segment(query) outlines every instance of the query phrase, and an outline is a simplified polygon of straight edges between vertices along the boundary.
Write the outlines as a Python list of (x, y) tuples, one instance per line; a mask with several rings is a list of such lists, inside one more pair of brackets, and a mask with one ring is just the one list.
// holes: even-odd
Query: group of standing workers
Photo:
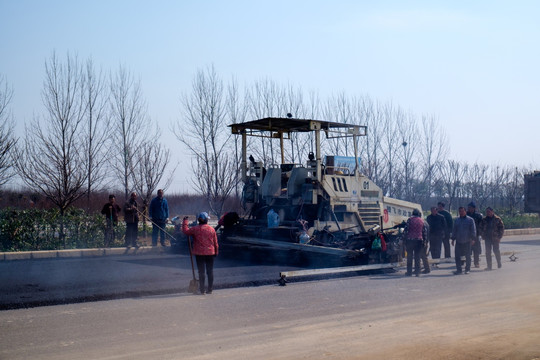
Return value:
[[(502, 267), (499, 245), (504, 233), (504, 225), (502, 219), (496, 215), (491, 207), (486, 208), (486, 216), (484, 217), (476, 211), (476, 203), (470, 202), (467, 207), (467, 211), (462, 205), (458, 210), (458, 217), (454, 220), (450, 213), (444, 209), (446, 204), (439, 202), (437, 207), (431, 207), (431, 213), (424, 222), (420, 210), (415, 209), (405, 225), (404, 232), (405, 248), (407, 252), (407, 276), (412, 276), (413, 259), (415, 267), (414, 272), (415, 276), (419, 276), (422, 262), (424, 267), (423, 274), (431, 271), (427, 256), (429, 250), (433, 259), (441, 259), (441, 248), (444, 247), (444, 258), (451, 258), (451, 246), (455, 246), (455, 253), (456, 275), (469, 273), (473, 262), (475, 268), (480, 268), (481, 240), (485, 240), (485, 252), (487, 266), (484, 270), (492, 270), (492, 250), (495, 256), (498, 268)], [(465, 259), (465, 269), (463, 270), (463, 259)], [(437, 262), (433, 265), (437, 268)]]
[[(152, 199), (149, 208), (149, 218), (153, 225), (152, 236), (152, 246), (157, 246), (157, 241), (159, 236), (161, 246), (165, 246), (165, 225), (169, 217), (169, 209), (167, 200), (164, 197), (164, 193), (161, 188), (157, 193), (156, 197)], [(124, 214), (124, 220), (126, 223), (125, 246), (139, 248), (137, 241), (138, 235), (138, 225), (140, 220), (140, 216), (146, 216), (139, 209), (139, 205), (137, 201), (137, 194), (132, 192), (129, 199), (125, 203), (123, 208)], [(119, 216), (122, 210), (116, 202), (115, 195), (111, 194), (107, 203), (103, 206), (101, 213), (106, 217), (105, 238), (105, 247), (109, 247), (115, 238), (115, 228), (118, 223)]]
[[(182, 225), (182, 232), (193, 239), (191, 252), (195, 257), (199, 275), (199, 294), (211, 294), (213, 290), (213, 273), (214, 257), (218, 255), (219, 247), (216, 233), (214, 228), (208, 224), (209, 215), (205, 212), (201, 212), (197, 217), (198, 225), (191, 228), (188, 225), (188, 217), (184, 217)], [(162, 246), (166, 246), (165, 240), (165, 227), (169, 219), (169, 208), (168, 203), (164, 196), (164, 191), (159, 189), (156, 197), (151, 200), (149, 208), (149, 219), (152, 224), (152, 246), (157, 246), (158, 237)], [(136, 192), (132, 192), (124, 205), (124, 219), (126, 223), (125, 246), (139, 248), (137, 241), (138, 235), (138, 224), (141, 216), (146, 216), (139, 209)], [(109, 195), (109, 201), (103, 207), (101, 213), (106, 217), (105, 240), (105, 247), (110, 246), (115, 237), (115, 228), (118, 223), (119, 215), (122, 210), (116, 202), (115, 195)], [(205, 271), (208, 278), (208, 286), (205, 288)]]

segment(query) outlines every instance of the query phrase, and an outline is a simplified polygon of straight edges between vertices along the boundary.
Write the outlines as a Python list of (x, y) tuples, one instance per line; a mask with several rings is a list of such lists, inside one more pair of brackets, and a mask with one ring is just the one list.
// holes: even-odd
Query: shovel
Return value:
[(193, 258), (192, 253), (191, 238), (192, 237), (188, 236), (189, 249), (191, 265), (192, 269), (193, 278), (194, 279), (190, 280), (188, 291), (191, 293), (195, 294), (198, 292), (199, 288), (199, 280), (196, 279), (194, 268)]

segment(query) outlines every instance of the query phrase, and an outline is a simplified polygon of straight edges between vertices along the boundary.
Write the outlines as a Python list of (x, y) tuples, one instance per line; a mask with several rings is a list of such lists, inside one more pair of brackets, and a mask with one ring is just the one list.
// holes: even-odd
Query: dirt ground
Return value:
[[(535, 274), (528, 274), (526, 280), (521, 281), (516, 278), (488, 277), (479, 272), (461, 276), (476, 276), (482, 283), (471, 285), (483, 290), (471, 293), (464, 284), (463, 292), (454, 295), (421, 297), (415, 304), (408, 299), (403, 300), (403, 305), (377, 307), (375, 313), (363, 310), (352, 311), (337, 315), (320, 316), (281, 323), (278, 329), (258, 328), (249, 329), (250, 336), (244, 341), (240, 340), (247, 335), (228, 333), (232, 342), (252, 343), (240, 350), (233, 347), (196, 358), (208, 359), (218, 355), (222, 358), (243, 358), (247, 350), (255, 354), (265, 354), (258, 359), (382, 359), (417, 360), (430, 359), (467, 360), (494, 359), (527, 360), (540, 359), (540, 281), (536, 280)], [(407, 288), (402, 291), (421, 291), (420, 288)]]
[[(309, 325), (291, 326), (291, 341), (280, 339), (278, 347), (272, 347), (272, 352), (266, 354), (265, 359), (353, 359), (362, 360), (366, 359), (427, 360), (437, 359), (460, 360), (498, 359), (505, 360), (525, 360), (540, 359), (540, 298), (537, 294), (508, 299), (487, 301), (475, 307), (473, 303), (460, 306), (447, 303), (423, 307), (422, 311), (414, 311), (408, 307), (396, 321), (389, 308), (385, 320), (375, 317), (359, 328), (354, 315), (348, 320), (321, 322)], [(310, 336), (294, 337), (296, 332), (305, 334), (307, 330)], [(223, 358), (234, 358), (222, 353)], [(262, 349), (253, 349), (255, 354)]]
[[(449, 359), (460, 360), (483, 359), (540, 359), (540, 298), (536, 295), (528, 295), (520, 298), (490, 301), (479, 305), (480, 312), (472, 311), (463, 312), (463, 308), (456, 309), (448, 306), (441, 308), (437, 311), (433, 310), (430, 315), (417, 322), (418, 327), (424, 330), (417, 333), (411, 328), (413, 339), (402, 339), (386, 342), (384, 351), (360, 357), (360, 359)], [(400, 319), (401, 327), (408, 321), (413, 321), (415, 317)]]

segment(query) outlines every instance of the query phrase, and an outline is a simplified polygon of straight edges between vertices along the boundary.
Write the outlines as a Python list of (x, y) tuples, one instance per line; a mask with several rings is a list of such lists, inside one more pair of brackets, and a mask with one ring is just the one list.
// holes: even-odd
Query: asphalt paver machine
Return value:
[[(337, 257), (352, 263), (361, 264), (398, 261), (401, 257), (400, 229), (415, 208), (421, 210), (421, 205), (384, 196), (382, 189), (360, 171), (358, 149), (360, 138), (367, 135), (367, 127), (327, 121), (302, 119), (269, 117), (257, 120), (229, 125), (233, 134), (241, 137), (242, 152), (240, 165), (243, 184), (242, 203), (246, 214), (226, 230), (223, 237), (224, 242), (250, 244), (256, 246), (318, 254), (322, 256)], [(279, 142), (281, 162), (277, 164), (265, 164), (248, 153), (248, 137), (269, 138)], [(305, 162), (291, 163), (285, 161), (285, 143), (303, 135), (308, 136), (314, 151), (310, 151)], [(329, 140), (348, 141), (355, 155), (349, 157), (336, 154), (323, 156), (321, 149), (322, 136)], [(383, 238), (383, 246), (378, 244)]]

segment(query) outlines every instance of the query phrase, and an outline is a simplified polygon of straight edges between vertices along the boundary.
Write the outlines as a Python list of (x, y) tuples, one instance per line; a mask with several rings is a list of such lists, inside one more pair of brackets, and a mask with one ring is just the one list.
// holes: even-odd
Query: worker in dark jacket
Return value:
[(165, 246), (165, 227), (169, 217), (169, 209), (167, 200), (164, 197), (164, 193), (162, 189), (158, 189), (157, 196), (152, 200), (149, 207), (149, 216), (151, 220), (153, 225), (152, 238), (152, 246), (157, 246), (157, 240), (159, 234), (161, 246)]
[(424, 238), (423, 239), (422, 244), (422, 248), (420, 252), (422, 264), (423, 264), (424, 270), (422, 270), (422, 273), (427, 274), (429, 274), (431, 270), (430, 267), (428, 256), (430, 249), (430, 242), (429, 235), (430, 231), (429, 229), (429, 225), (425, 219), (424, 221), (425, 230), (427, 234), (428, 235)]
[(450, 238), (453, 227), (453, 220), (452, 216), (449, 211), (445, 210), (445, 202), (438, 202), (438, 213), (444, 216), (446, 223), (446, 229), (445, 234), (442, 240), (443, 245), (444, 249), (444, 258), (451, 258)]
[(471, 201), (468, 205), (467, 216), (472, 217), (475, 222), (475, 224), (477, 231), (475, 239), (471, 245), (471, 250), (473, 255), (474, 265), (475, 268), (479, 268), (481, 251), (481, 240), (479, 231), (478, 231), (480, 223), (482, 220), (482, 214), (476, 212), (476, 205), (474, 201)]
[(455, 242), (455, 256), (456, 270), (453, 274), (457, 275), (462, 274), (462, 270), (461, 257), (464, 256), (466, 260), (465, 270), (465, 274), (470, 273), (471, 261), (471, 245), (476, 237), (476, 228), (474, 220), (468, 216), (464, 207), (459, 207), (458, 211), (459, 217), (455, 219), (452, 232), (452, 246)]
[(499, 245), (504, 233), (504, 225), (502, 219), (496, 215), (491, 207), (486, 208), (486, 215), (480, 223), (480, 232), (482, 237), (485, 241), (485, 248), (487, 267), (485, 270), (492, 270), (492, 265), (491, 250), (493, 249), (497, 262), (498, 268), (502, 267)]
[(137, 199), (137, 195), (135, 192), (131, 192), (129, 200), (124, 204), (124, 220), (126, 223), (125, 246), (128, 247), (132, 246), (138, 248), (137, 240), (138, 234), (138, 225), (139, 219)]
[(115, 238), (115, 228), (118, 223), (118, 217), (121, 211), (120, 205), (116, 204), (116, 200), (115, 195), (110, 194), (109, 197), (109, 201), (103, 207), (101, 211), (102, 214), (105, 215), (106, 221), (105, 236), (104, 243), (105, 247), (109, 247), (114, 242)]
[(433, 259), (440, 259), (442, 242), (446, 232), (446, 221), (443, 215), (439, 214), (437, 207), (433, 206), (431, 209), (431, 213), (426, 219), (429, 225), (429, 235), (430, 247), (431, 255)]

